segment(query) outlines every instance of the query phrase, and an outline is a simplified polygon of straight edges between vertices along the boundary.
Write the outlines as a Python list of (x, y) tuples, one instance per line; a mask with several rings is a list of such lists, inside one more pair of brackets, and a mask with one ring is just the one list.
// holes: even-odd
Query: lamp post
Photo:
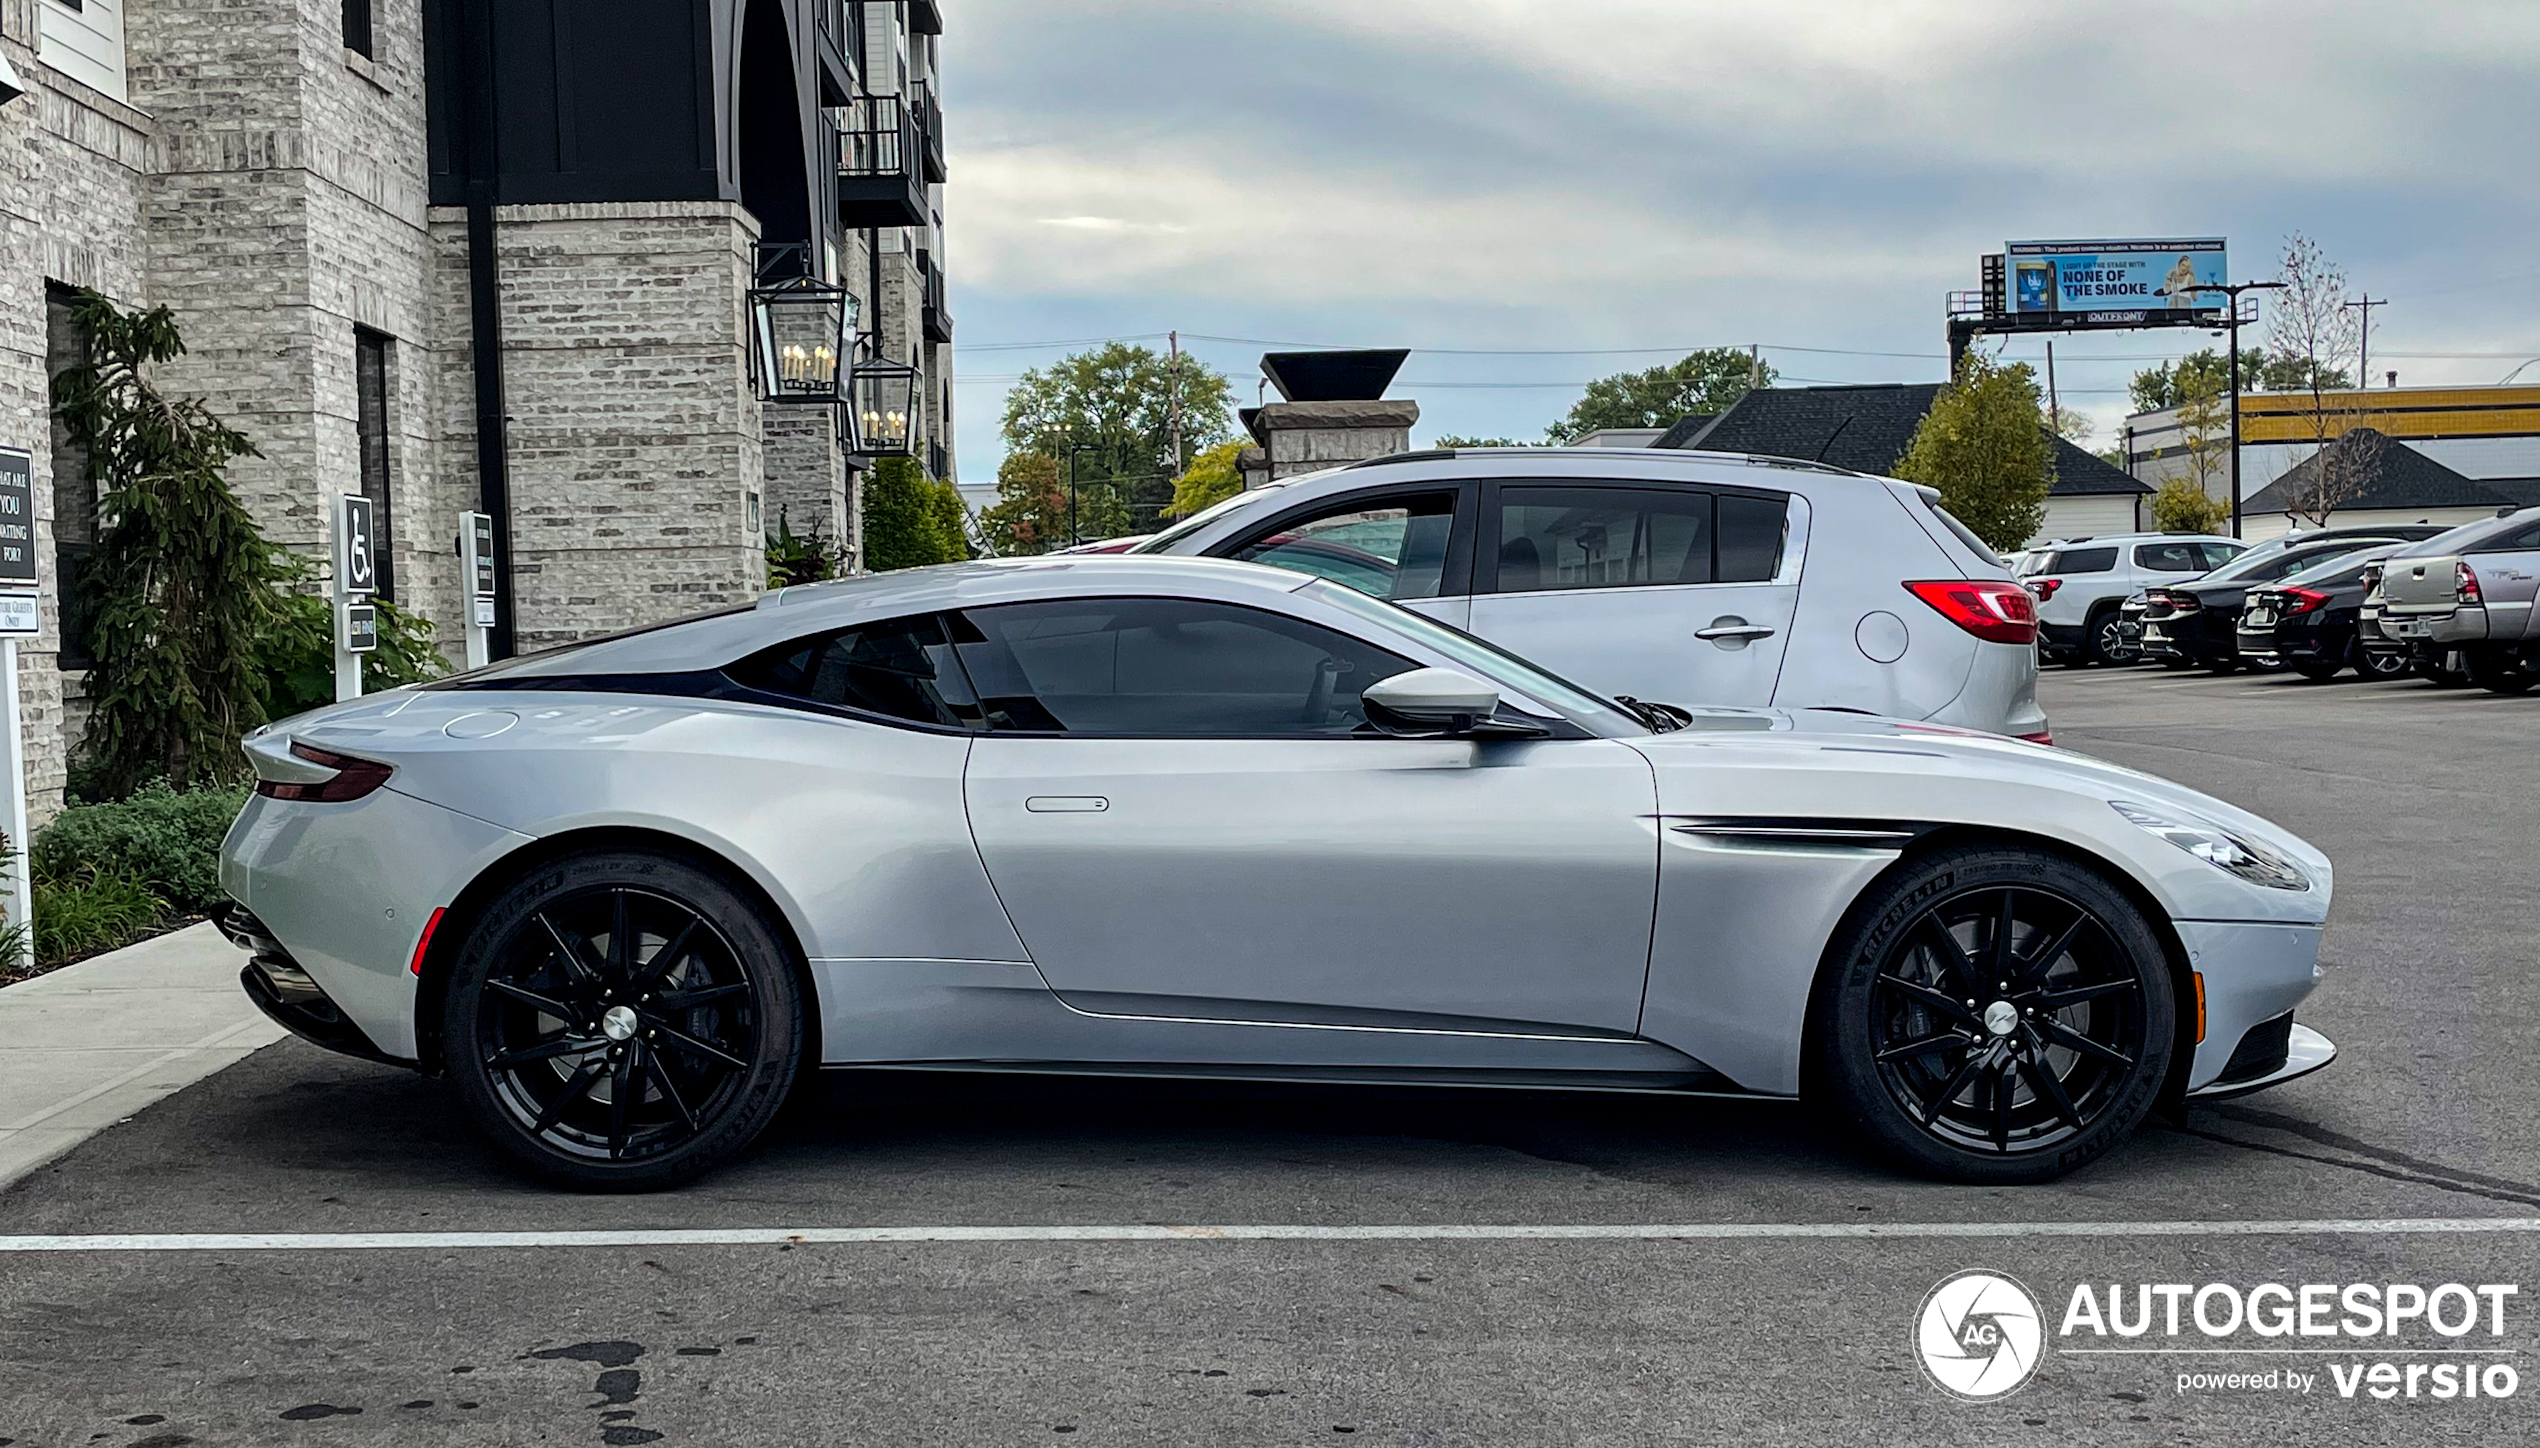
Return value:
[(2227, 296), (2228, 367), (2230, 391), (2230, 458), (2231, 532), (2234, 539), (2242, 536), (2240, 389), (2238, 332), (2243, 323), (2239, 309), (2239, 296), (2246, 291), (2285, 289), (2285, 282), (2275, 281), (2232, 284), (2203, 284), (2188, 289), (2197, 292), (2219, 292)]

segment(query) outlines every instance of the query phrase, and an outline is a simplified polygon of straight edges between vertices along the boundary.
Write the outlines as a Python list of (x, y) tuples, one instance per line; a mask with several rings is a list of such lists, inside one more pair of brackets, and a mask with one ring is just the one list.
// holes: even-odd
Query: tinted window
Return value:
[(726, 672), (745, 686), (839, 708), (938, 726), (976, 727), (981, 712), (952, 656), (946, 635), (934, 617), (924, 616), (796, 640), (741, 661)]
[(2147, 570), (2167, 572), (2202, 572), (2208, 565), (2201, 545), (2185, 542), (2141, 544), (2135, 550), (2135, 566)]
[(1497, 591), (1502, 593), (1637, 585), (1706, 583), (1713, 580), (1712, 498), (1709, 494), (1684, 490), (1581, 487), (1505, 487), (1500, 490)]
[(970, 610), (956, 616), (958, 654), (979, 693), (990, 729), (1019, 732), (1178, 737), (1320, 737), (1349, 735), (1365, 722), (1358, 696), (1370, 683), (1417, 667), (1408, 659), (1302, 620), (1230, 605), (1182, 599), (1106, 599), (1022, 603)]
[(2468, 551), (2481, 553), (2526, 551), (2540, 548), (2540, 523), (2535, 523), (2507, 532), (2471, 547)]
[(2106, 547), (2063, 550), (2054, 555), (2042, 572), (2056, 574), (2085, 574), (2109, 571), (2115, 567), (2118, 551), (2116, 547)]
[(1329, 512), (1281, 525), (1276, 531), (1233, 552), (1235, 558), (1287, 568), (1349, 586), (1382, 599), (1432, 598), (1440, 594), (1454, 509), (1454, 494), (1443, 493), (1371, 503), (1364, 501), (1342, 505)]
[(2359, 540), (2346, 546), (2334, 546), (2318, 550), (2294, 551), (2264, 561), (2248, 576), (2259, 581), (2276, 581), (2318, 566), (2371, 545), (2370, 540)]
[(1785, 497), (1724, 494), (1717, 498), (1715, 581), (1723, 582), (1770, 582), (1778, 573), (1786, 541), (1788, 505)]
[(2209, 569), (2221, 567), (2229, 563), (2246, 551), (2243, 545), (2210, 541), (2196, 545), (2202, 553), (2205, 567)]

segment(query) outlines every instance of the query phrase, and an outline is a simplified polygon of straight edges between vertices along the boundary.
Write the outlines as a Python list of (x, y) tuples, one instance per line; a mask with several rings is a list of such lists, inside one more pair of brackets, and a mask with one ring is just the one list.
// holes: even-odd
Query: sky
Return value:
[[(961, 0), (945, 6), (946, 268), (956, 326), (957, 452), (963, 482), (993, 480), (1004, 391), (1017, 375), (1105, 337), (1162, 347), (1168, 330), (1255, 401), (1260, 353), (1275, 346), (1396, 346), (1416, 349), (1390, 394), (1421, 403), (1417, 443), (1443, 433), (1536, 439), (1595, 376), (1672, 360), (1694, 346), (1759, 346), (1786, 382), (1941, 380), (1946, 293), (1977, 286), (1978, 257), (2011, 239), (2224, 235), (2235, 280), (2273, 275), (2287, 234), (2305, 232), (2372, 298), (2371, 371), (2411, 384), (2495, 382), (2540, 349), (2540, 2), (2002, 0)], [(2134, 370), (2217, 341), (2200, 331), (2076, 333), (2055, 342), (2057, 395), (2112, 442)], [(2042, 364), (2044, 344), (2023, 338), (2003, 355)]]

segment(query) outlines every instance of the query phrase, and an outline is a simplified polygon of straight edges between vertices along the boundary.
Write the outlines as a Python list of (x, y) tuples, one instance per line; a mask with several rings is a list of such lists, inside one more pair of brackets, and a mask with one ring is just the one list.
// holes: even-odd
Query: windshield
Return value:
[(1270, 491), (1270, 486), (1238, 493), (1211, 506), (1123, 551), (1134, 554), (1150, 554), (1167, 552), (1173, 544), (1203, 528)]
[(2390, 547), (2394, 539), (2355, 539), (2340, 547), (2331, 547), (2313, 556), (2296, 559), (2285, 557), (2286, 548), (2262, 545), (2245, 552), (2229, 563), (2195, 580), (2199, 584), (2228, 582), (2253, 578), (2259, 581), (2271, 581), (2362, 549)]
[(2334, 555), (2316, 562), (2282, 580), (2282, 586), (2290, 587), (2349, 582), (2360, 577), (2361, 569), (2369, 563), (2381, 561), (2388, 555), (2383, 551), (2388, 545), (2374, 545), (2370, 547)]
[(1601, 733), (1644, 733), (1652, 731), (1612, 702), (1473, 635), (1340, 584), (1316, 578), (1300, 591), (1336, 608), (1419, 641), (1441, 655), (1482, 673), (1485, 677), (1512, 686), (1537, 701), (1576, 716)]

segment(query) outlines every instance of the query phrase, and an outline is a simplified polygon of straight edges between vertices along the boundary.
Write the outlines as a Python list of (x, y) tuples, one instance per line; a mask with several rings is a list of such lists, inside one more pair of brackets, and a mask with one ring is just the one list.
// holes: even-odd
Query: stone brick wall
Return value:
[[(761, 412), (748, 383), (742, 319), (757, 225), (737, 203), (698, 202), (503, 207), (497, 216), (509, 444), (517, 647), (529, 650), (747, 600), (764, 589), (764, 557), (747, 506), (765, 482)], [(464, 213), (433, 210), (440, 477), (474, 488), (474, 427)]]
[(1265, 444), (1268, 481), (1409, 450), (1410, 431), (1420, 415), (1417, 403), (1409, 400), (1279, 402), (1261, 406), (1253, 422), (1255, 433)]

